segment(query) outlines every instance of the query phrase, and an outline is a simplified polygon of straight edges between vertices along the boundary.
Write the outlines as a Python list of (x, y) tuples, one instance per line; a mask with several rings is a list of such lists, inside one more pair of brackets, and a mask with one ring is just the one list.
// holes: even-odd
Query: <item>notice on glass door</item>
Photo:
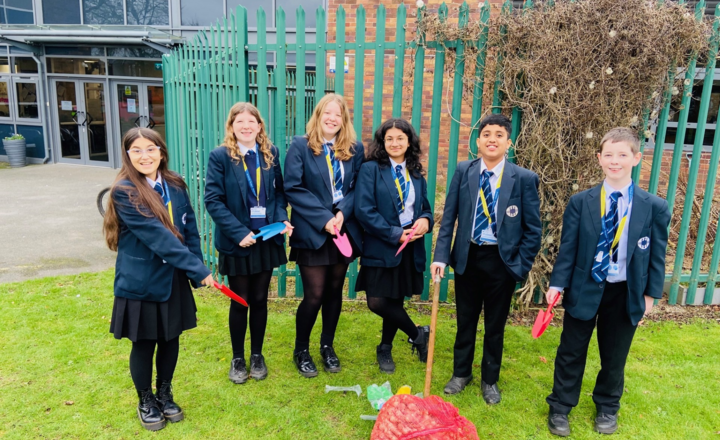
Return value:
[(134, 99), (127, 99), (127, 109), (128, 113), (137, 113), (136, 104), (136, 100)]
[(66, 111), (71, 111), (73, 110), (72, 101), (61, 101), (61, 110)]

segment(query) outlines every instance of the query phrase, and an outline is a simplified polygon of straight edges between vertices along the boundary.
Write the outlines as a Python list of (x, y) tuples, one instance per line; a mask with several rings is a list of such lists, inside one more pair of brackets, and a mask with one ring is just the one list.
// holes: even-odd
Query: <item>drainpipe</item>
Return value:
[(39, 109), (41, 113), (42, 121), (42, 125), (44, 133), (44, 140), (45, 156), (41, 164), (47, 164), (51, 159), (51, 155), (49, 139), (50, 134), (49, 125), (50, 121), (49, 116), (49, 101), (47, 101), (48, 92), (46, 91), (47, 83), (43, 67), (43, 64), (34, 52), (31, 57), (36, 61), (38, 67), (39, 87), (40, 90)]

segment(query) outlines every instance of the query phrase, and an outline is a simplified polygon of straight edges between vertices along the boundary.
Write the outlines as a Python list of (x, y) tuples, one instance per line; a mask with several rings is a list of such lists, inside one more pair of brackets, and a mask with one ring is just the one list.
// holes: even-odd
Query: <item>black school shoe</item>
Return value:
[(264, 360), (264, 356), (261, 354), (252, 354), (250, 361), (250, 377), (256, 380), (262, 380), (266, 378), (268, 374), (268, 370)]
[(392, 345), (386, 344), (379, 344), (376, 349), (377, 360), (379, 365), (380, 370), (385, 373), (392, 374), (395, 372), (395, 364), (391, 354), (392, 349)]
[(234, 358), (231, 362), (231, 364), (229, 372), (228, 377), (230, 381), (236, 384), (242, 384), (246, 382), (248, 378), (248, 374), (247, 369), (246, 362), (244, 358)]
[(144, 390), (138, 391), (139, 403), (137, 409), (138, 418), (139, 418), (142, 426), (146, 429), (152, 431), (157, 431), (163, 429), (166, 425), (166, 421), (159, 407), (155, 396), (150, 388)]
[(552, 410), (548, 415), (548, 420), (547, 424), (550, 432), (555, 435), (563, 437), (569, 436), (571, 433), (567, 414), (552, 413)]
[(490, 385), (481, 380), (481, 388), (484, 401), (489, 405), (494, 405), (500, 403), (501, 399), (501, 394), (499, 389), (497, 383)]
[(157, 390), (156, 393), (156, 398), (159, 408), (166, 420), (175, 423), (184, 419), (184, 414), (182, 410), (173, 400), (172, 388), (171, 381), (163, 380), (157, 380), (156, 385)]
[(310, 378), (318, 376), (318, 371), (314, 362), (310, 354), (308, 348), (301, 351), (293, 354), (293, 359), (298, 371), (303, 377)]
[(323, 359), (323, 366), (325, 371), (331, 373), (337, 373), (341, 371), (341, 367), (340, 362), (332, 346), (325, 345), (321, 347), (320, 352)]
[(429, 341), (429, 335), (430, 331), (429, 326), (417, 326), (418, 331), (418, 335), (415, 340), (407, 339), (412, 345), (412, 353), (415, 353), (417, 350), (418, 357), (421, 362), (427, 362), (428, 351)]
[(612, 415), (607, 413), (598, 413), (595, 422), (594, 428), (596, 432), (603, 434), (612, 434), (616, 432), (618, 428), (617, 419), (617, 414)]

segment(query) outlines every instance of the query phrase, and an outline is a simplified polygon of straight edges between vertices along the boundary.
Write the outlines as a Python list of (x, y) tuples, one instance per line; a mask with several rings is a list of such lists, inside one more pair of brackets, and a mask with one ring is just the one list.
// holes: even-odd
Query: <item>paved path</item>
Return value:
[(113, 182), (118, 170), (97, 167), (57, 164), (53, 165), (34, 165), (16, 169), (0, 168), (0, 283), (19, 281), (47, 276), (99, 271), (114, 267), (116, 254), (106, 247), (102, 233), (102, 219), (96, 207), (96, 197), (100, 190)]

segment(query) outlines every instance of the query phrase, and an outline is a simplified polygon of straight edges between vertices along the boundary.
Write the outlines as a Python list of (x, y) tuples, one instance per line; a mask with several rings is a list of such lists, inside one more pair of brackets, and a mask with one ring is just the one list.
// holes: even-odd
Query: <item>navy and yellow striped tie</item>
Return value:
[(494, 235), (497, 235), (496, 231), (494, 205), (494, 200), (490, 183), (490, 178), (493, 174), (493, 172), (488, 170), (484, 170), (481, 175), (480, 180), (480, 190), (483, 192), (490, 215), (489, 220), (485, 214), (481, 200), (478, 198), (476, 209), (475, 222), (475, 228), (473, 232), (473, 238), (476, 243), (481, 243), (481, 239), (482, 231), (490, 224)]
[(596, 250), (594, 263), (592, 269), (592, 276), (595, 281), (599, 283), (604, 281), (607, 277), (610, 260), (610, 249), (615, 237), (619, 222), (618, 209), (618, 199), (623, 196), (621, 192), (617, 191), (610, 195), (611, 202), (609, 211), (604, 216), (602, 220), (604, 224), (604, 231), (600, 233), (600, 238), (597, 245)]

